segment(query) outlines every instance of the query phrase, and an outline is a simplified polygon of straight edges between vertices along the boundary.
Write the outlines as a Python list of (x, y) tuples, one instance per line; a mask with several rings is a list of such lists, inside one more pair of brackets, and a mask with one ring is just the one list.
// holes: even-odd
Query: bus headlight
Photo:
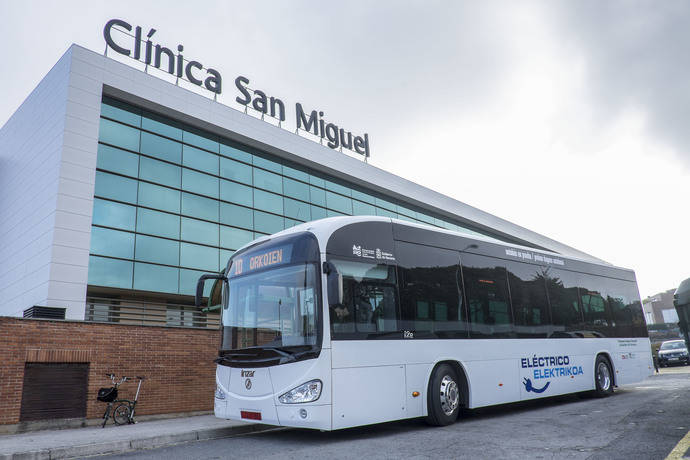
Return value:
[(224, 400), (225, 398), (225, 394), (224, 392), (218, 384), (216, 387), (215, 394), (215, 398), (217, 399)]
[(320, 396), (322, 386), (322, 382), (319, 380), (311, 380), (285, 393), (279, 397), (279, 401), (285, 404), (304, 403), (316, 401)]

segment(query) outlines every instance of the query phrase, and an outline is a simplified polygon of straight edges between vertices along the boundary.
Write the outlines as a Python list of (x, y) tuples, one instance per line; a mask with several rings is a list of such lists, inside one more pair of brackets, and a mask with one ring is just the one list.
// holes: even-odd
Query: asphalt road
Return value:
[(237, 437), (182, 444), (166, 448), (131, 453), (107, 458), (150, 459), (289, 458), (315, 459), (364, 458), (422, 458), (613, 459), (664, 459), (690, 429), (690, 367), (663, 369), (661, 374), (652, 376), (640, 384), (619, 388), (613, 396), (603, 399), (582, 398), (569, 396), (469, 411), (457, 424), (442, 428), (428, 427), (417, 419), (333, 432), (324, 432), (296, 429), (281, 429)]

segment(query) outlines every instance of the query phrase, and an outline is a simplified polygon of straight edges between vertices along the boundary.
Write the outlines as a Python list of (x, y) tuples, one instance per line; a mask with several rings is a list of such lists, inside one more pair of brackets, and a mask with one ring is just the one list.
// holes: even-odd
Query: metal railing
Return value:
[(192, 305), (188, 305), (169, 303), (160, 303), (135, 300), (92, 297), (87, 297), (85, 309), (85, 321), (94, 322), (117, 323), (125, 325), (145, 325), (179, 327), (211, 329), (218, 329), (220, 324), (220, 311), (204, 312)]

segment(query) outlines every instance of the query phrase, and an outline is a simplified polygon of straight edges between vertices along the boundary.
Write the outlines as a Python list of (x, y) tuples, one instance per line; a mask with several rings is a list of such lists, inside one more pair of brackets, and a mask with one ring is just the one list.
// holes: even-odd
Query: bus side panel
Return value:
[(520, 392), (518, 376), (518, 369), (514, 360), (483, 360), (469, 361), (465, 363), (468, 375), (470, 387), (472, 391), (470, 398), (472, 407), (484, 406), (512, 402), (520, 399)]
[(333, 428), (337, 429), (401, 419), (406, 417), (405, 397), (405, 365), (400, 365), (386, 366), (332, 369), (333, 393)]

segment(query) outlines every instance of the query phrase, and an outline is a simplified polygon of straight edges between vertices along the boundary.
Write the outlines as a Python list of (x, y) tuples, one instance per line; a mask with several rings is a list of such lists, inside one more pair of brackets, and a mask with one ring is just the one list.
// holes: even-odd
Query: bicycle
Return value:
[(142, 382), (146, 378), (139, 376), (134, 377), (139, 380), (136, 394), (133, 400), (123, 399), (117, 399), (119, 386), (123, 383), (133, 378), (124, 376), (116, 383), (115, 374), (106, 374), (106, 377), (110, 378), (113, 385), (112, 387), (100, 388), (98, 392), (97, 400), (108, 403), (103, 416), (102, 428), (104, 428), (111, 416), (115, 424), (120, 425), (136, 423), (134, 416)]

